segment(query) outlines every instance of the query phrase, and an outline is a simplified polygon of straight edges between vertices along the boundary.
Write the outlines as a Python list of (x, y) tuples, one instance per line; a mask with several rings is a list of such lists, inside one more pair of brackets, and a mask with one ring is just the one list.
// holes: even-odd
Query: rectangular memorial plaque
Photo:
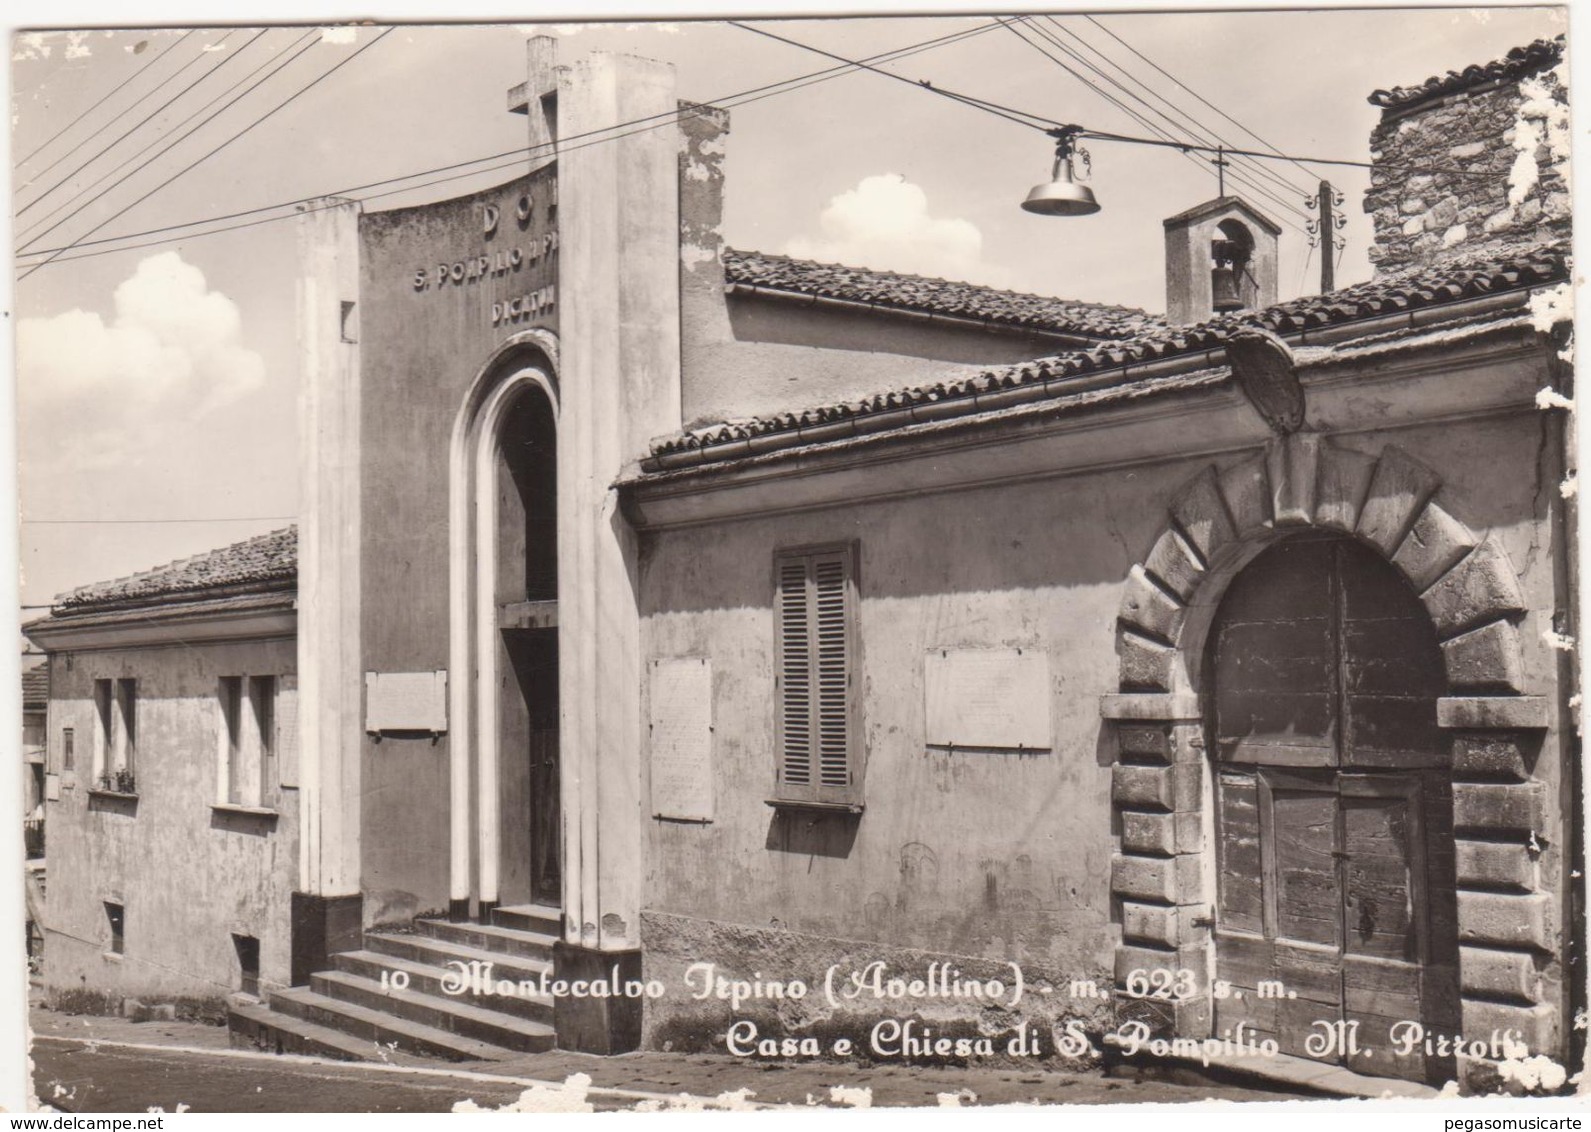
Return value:
[(367, 672), (365, 676), (366, 690), (366, 733), (418, 732), (442, 733), (447, 730), (447, 670), (430, 672), (394, 673)]
[(654, 817), (690, 821), (711, 821), (713, 817), (713, 789), (711, 700), (712, 672), (710, 663), (703, 657), (657, 659), (652, 663), (650, 695), (651, 784), (652, 810)]
[(926, 743), (930, 747), (1027, 750), (1051, 749), (1050, 698), (1047, 653), (1038, 649), (933, 649), (926, 655), (924, 680)]

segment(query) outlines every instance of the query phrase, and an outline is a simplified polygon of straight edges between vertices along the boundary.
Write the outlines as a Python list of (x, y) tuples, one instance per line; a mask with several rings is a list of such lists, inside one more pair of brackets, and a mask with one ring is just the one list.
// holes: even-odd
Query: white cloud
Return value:
[(925, 191), (896, 173), (865, 177), (857, 186), (832, 198), (819, 216), (819, 234), (816, 238), (798, 237), (788, 242), (786, 253), (797, 258), (953, 279), (988, 278), (991, 270), (981, 260), (983, 239), (981, 231), (968, 220), (931, 216)]
[(260, 355), (242, 345), (240, 313), (231, 298), (209, 288), (202, 272), (173, 250), (145, 258), (113, 294), (114, 315), (108, 322), (98, 313), (74, 308), (51, 317), (21, 319), (17, 329), (18, 396), (23, 415), (24, 457), (57, 457), (93, 466), (107, 466), (152, 442), (171, 425), (189, 424), (263, 386), (266, 366)]

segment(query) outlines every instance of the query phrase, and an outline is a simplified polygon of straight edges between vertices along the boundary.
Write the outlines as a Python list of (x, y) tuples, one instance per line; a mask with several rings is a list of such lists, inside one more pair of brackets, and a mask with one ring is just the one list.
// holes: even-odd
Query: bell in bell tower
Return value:
[(1167, 319), (1172, 324), (1192, 324), (1221, 314), (1273, 305), (1277, 299), (1277, 250), (1280, 227), (1236, 196), (1222, 196), (1165, 220)]

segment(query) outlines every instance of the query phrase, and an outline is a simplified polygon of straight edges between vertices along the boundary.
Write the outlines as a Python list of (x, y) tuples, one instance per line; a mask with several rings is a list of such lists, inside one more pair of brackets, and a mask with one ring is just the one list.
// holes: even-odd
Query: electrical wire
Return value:
[[(1007, 26), (1022, 41), (1087, 86), (1165, 142), (1172, 141), (1169, 134), (1106, 90), (1071, 68), (1062, 60), (1053, 55), (1040, 44), (1026, 38), (1014, 26)], [(1301, 219), (1307, 219), (1304, 213), (1255, 183), (1237, 170), (1230, 170), (1225, 174), (1285, 211), (1289, 211)], [(1108, 81), (1115, 82), (1040, 28), (1027, 23), (1027, 27), (1083, 66), (1087, 67)], [(1203, 171), (1205, 163), (1184, 150), (1184, 156)], [(1303, 232), (1302, 226), (1284, 216), (1283, 221)], [(1130, 97), (1135, 97), (1117, 82), (1117, 87)], [(1218, 152), (1216, 147), (1211, 147), (1211, 152)]]
[(1317, 179), (1323, 179), (1319, 173), (1308, 168), (1298, 160), (1288, 156), (1279, 148), (1214, 104), (1159, 65), (1091, 15), (1085, 14), (1087, 20), (1187, 93), (1272, 151), (1277, 157), (1285, 159), (1307, 175)]
[[(220, 70), (241, 53), (241, 49), (225, 56), (213, 67), (120, 135), (113, 141), (99, 150), (65, 177), (55, 183), (17, 211), (16, 216), (21, 217), (62, 186), (68, 183), (85, 169), (140, 129), (145, 124)], [(264, 34), (261, 30), (248, 43), (253, 42)], [(223, 42), (233, 33), (229, 32), (219, 42)]]
[[(727, 20), (726, 24), (853, 66), (860, 67), (883, 76), (999, 116), (1020, 125), (1046, 132), (1051, 128), (1066, 125), (1061, 122), (987, 100), (975, 98), (934, 84), (926, 80), (916, 80), (835, 54), (826, 50), (733, 20)], [(999, 25), (1009, 27), (1012, 21), (1001, 20)]]
[[(153, 64), (173, 50), (195, 32), (191, 28), (164, 48), (146, 60), (125, 79), (103, 97), (91, 102), (87, 108), (69, 123), (57, 131), (31, 152), (16, 162), (13, 166), (14, 170), (18, 170), (85, 119), (92, 112), (108, 103), (117, 94), (136, 79), (148, 71)], [(182, 73), (180, 69), (150, 91), (156, 90), (173, 76)], [(124, 110), (107, 122), (106, 127), (128, 111)], [(99, 126), (89, 137), (105, 128)], [(195, 60), (190, 60), (182, 69), (191, 64)], [(75, 149), (62, 157), (57, 162), (70, 154)], [(201, 55), (194, 58), (202, 57), (203, 48), (201, 48)]]
[[(89, 230), (85, 235), (91, 235), (163, 189), (252, 130), (391, 34), (394, 28), (387, 28), (343, 59), (297, 90), (264, 114), (135, 200)], [(47, 259), (25, 271), (19, 278), (25, 279), (51, 260)], [(288, 64), (298, 57), (301, 51), (288, 59)], [(245, 96), (256, 88), (250, 87), (239, 99)], [(228, 103), (217, 115), (234, 103)], [(265, 79), (279, 71), (280, 67)]]
[[(1490, 172), (1438, 167), (1404, 166), (1375, 166), (1369, 162), (1279, 154), (1163, 139), (1147, 139), (1091, 130), (1058, 120), (949, 90), (926, 80), (915, 80), (873, 67), (867, 67), (880, 75), (913, 85), (935, 94), (1009, 117), (1012, 121), (1037, 128), (1050, 135), (1059, 128), (1081, 137), (1166, 146), (1192, 152), (1220, 153), (1272, 160), (1283, 160), (1367, 168), (1393, 168), (1408, 172), (1449, 173), (1472, 176), (1491, 176)], [(853, 66), (862, 64), (825, 50), (732, 20), (726, 23)], [(1028, 18), (1020, 17), (1014, 20), (1000, 21), (1002, 27)]]
[[(25, 255), (41, 256), (124, 241), (298, 206), (329, 197), (341, 197), (435, 173), (446, 172), (504, 158), (513, 160), (359, 198), (373, 200), (519, 166), (527, 156), (574, 152), (588, 145), (615, 140), (709, 113), (714, 108), (732, 109), (810, 86), (854, 71), (860, 64), (849, 62), (716, 98), (702, 109), (669, 111), (587, 131), (539, 146), (521, 147), (486, 156), (302, 198), (96, 240), (82, 240), (55, 248), (35, 249)], [(29, 266), (68, 262), (257, 226), (290, 218), (303, 212), (291, 212), (235, 225), (58, 258), (52, 257)], [(866, 62), (893, 61), (987, 33), (1003, 25), (997, 21), (894, 49), (868, 58)], [(613, 133), (572, 147), (569, 142)], [(612, 132), (645, 123), (655, 123), (621, 133)], [(314, 213), (336, 205), (327, 205), (303, 210)]]
[[(142, 156), (144, 151), (139, 151), (132, 154), (120, 164), (86, 186), (56, 209), (29, 227), (22, 235), (28, 237), (18, 250), (24, 253), (29, 245), (38, 241), (61, 225), (57, 224), (40, 230), (41, 226), (70, 209), (75, 203), (118, 174)], [(233, 84), (206, 102), (171, 128), (169, 136), (173, 136), (206, 110), (250, 80), (282, 54), (278, 52)], [(152, 154), (122, 180), (126, 182), (202, 127), (202, 123), (188, 133), (178, 136), (157, 153)], [(314, 29), (293, 43), (293, 47), (318, 33)]]
[[(1234, 162), (1227, 162), (1225, 158), (1226, 150), (1224, 144), (1210, 147), (1218, 155), (1215, 164), (1224, 164), (1225, 168), (1220, 170), (1224, 177), (1246, 187), (1258, 197), (1269, 201), (1284, 212), (1289, 212), (1300, 221), (1308, 222), (1307, 214), (1291, 203), (1255, 180), (1249, 166), (1241, 166)], [(1167, 122), (1174, 130), (1185, 131), (1188, 127), (1150, 105), (1143, 97), (1132, 92), (1111, 76), (1102, 72), (1047, 32), (1041, 27), (1032, 24), (1032, 29), (1069, 56), (1116, 86), (1127, 97), (1135, 100)], [(1157, 126), (1130, 108), (1123, 106), (1124, 111), (1159, 138), (1166, 140), (1175, 140), (1167, 129)], [(1305, 192), (1283, 181), (1283, 189), (1295, 200)], [(1185, 151), (1185, 155), (1203, 167), (1205, 163)], [(1285, 222), (1302, 231), (1304, 227), (1283, 217)], [(1079, 42), (1093, 50), (1091, 46), (1079, 38)], [(1110, 60), (1101, 54), (1100, 58), (1109, 64)], [(1195, 137), (1199, 136), (1195, 129)], [(1112, 99), (1118, 105), (1122, 104)]]
[[(1062, 24), (1053, 17), (1045, 16), (1045, 23), (1060, 33), (1066, 35), (1124, 77), (1132, 85), (1167, 107), (1176, 118), (1153, 107), (1141, 93), (1130, 95), (1178, 131), (1188, 131), (1199, 140), (1229, 149), (1233, 147), (1232, 143), (1213, 128), (1164, 95), (1076, 31)], [(1256, 159), (1244, 157), (1242, 166), (1248, 173), (1262, 180), (1291, 199), (1309, 195), (1314, 185), (1302, 188)]]
[[(270, 66), (273, 61), (276, 65), (271, 71), (180, 136), (173, 139), (157, 152), (151, 155), (135, 172), (140, 171), (159, 158), (196, 133), (244, 98), (274, 77), (315, 46), (317, 32), (313, 28), (298, 39), (290, 49), (294, 52), (285, 59), (275, 57), (250, 73), (243, 81), (246, 81), (266, 66)], [(84, 237), (100, 229), (148, 197), (147, 196), (136, 201), (88, 230), (75, 240), (68, 243), (65, 247), (73, 247)], [(64, 223), (64, 219), (34, 236), (29, 242), (36, 241)], [(228, 91), (236, 90), (238, 84), (234, 84)], [(215, 104), (213, 100), (205, 106)], [(163, 185), (151, 191), (158, 191)]]

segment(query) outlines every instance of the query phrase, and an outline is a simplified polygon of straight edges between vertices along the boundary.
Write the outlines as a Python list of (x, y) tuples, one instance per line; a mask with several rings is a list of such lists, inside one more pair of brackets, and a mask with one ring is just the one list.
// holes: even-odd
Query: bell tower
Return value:
[(1215, 198), (1164, 221), (1167, 320), (1173, 324), (1191, 324), (1234, 311), (1267, 307), (1277, 302), (1277, 263), (1279, 226), (1239, 198), (1231, 195)]

